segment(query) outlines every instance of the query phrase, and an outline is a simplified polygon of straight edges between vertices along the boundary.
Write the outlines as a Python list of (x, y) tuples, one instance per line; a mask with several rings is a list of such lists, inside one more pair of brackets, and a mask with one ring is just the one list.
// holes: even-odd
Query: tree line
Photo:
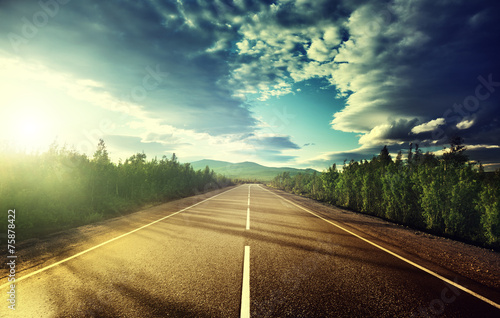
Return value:
[(500, 169), (493, 173), (485, 173), (481, 164), (470, 162), (461, 138), (455, 137), (450, 142), (450, 146), (440, 157), (429, 152), (423, 153), (416, 144), (414, 150), (411, 144), (405, 161), (400, 151), (394, 161), (385, 146), (378, 155), (368, 160), (346, 162), (339, 172), (335, 164), (322, 173), (302, 174), (292, 177), (286, 172), (275, 177), (271, 183), (273, 187), (360, 212), (369, 214), (412, 227), (486, 246), (500, 248)]
[[(148, 160), (145, 153), (136, 153), (123, 162), (113, 163), (110, 159), (104, 141), (100, 140), (93, 157), (53, 144), (47, 152), (39, 154), (18, 153), (14, 154), (0, 153), (0, 206), (6, 211), (10, 209), (16, 209), (16, 235), (22, 239), (28, 238), (101, 220), (110, 217), (133, 211), (147, 204), (163, 202), (200, 193), (232, 184), (230, 179), (215, 174), (208, 166), (203, 170), (194, 171), (189, 163), (181, 164), (174, 153), (170, 159), (165, 156), (159, 160), (155, 158)], [(7, 229), (7, 217), (0, 218), (0, 229)]]

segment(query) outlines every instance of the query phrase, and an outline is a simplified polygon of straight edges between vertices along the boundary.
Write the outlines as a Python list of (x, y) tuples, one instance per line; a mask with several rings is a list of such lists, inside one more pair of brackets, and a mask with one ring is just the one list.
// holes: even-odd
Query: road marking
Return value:
[(250, 209), (248, 206), (247, 211), (247, 215), (246, 226), (246, 230), (249, 230), (250, 228)]
[[(45, 271), (51, 268), (59, 265), (77, 257), (103, 246), (109, 243), (117, 240), (131, 234), (164, 220), (185, 211), (205, 202), (210, 200), (235, 189), (239, 187), (237, 187), (230, 189), (192, 205), (167, 216), (163, 217), (148, 224), (142, 226), (129, 232), (123, 234), (104, 242), (76, 254), (67, 258), (57, 262), (45, 267), (26, 275), (19, 278), (16, 278), (16, 282), (18, 282), (28, 278)], [(8, 282), (0, 286), (0, 290), (5, 287), (10, 286), (11, 282)]]
[(244, 255), (243, 273), (242, 292), (241, 305), (240, 318), (250, 318), (250, 246), (245, 246)]
[(248, 190), (248, 207), (250, 204), (250, 191), (251, 185), (249, 185)]
[(246, 226), (246, 230), (249, 230), (250, 228), (250, 185), (248, 188), (248, 200), (247, 213)]
[(415, 267), (455, 287), (495, 307), (500, 309), (500, 304), (497, 303), (481, 295), (438, 274), (393, 252), (375, 243), (370, 241), (331, 221), (287, 199), (267, 189), (260, 187), (263, 189), (271, 193), (285, 201), (311, 214), (332, 225), (378, 248)]

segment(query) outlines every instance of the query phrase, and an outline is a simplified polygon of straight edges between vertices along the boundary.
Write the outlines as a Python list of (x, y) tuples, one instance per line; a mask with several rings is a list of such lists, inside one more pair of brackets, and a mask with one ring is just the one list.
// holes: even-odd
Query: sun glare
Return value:
[(22, 98), (12, 103), (7, 108), (2, 111), (2, 121), (4, 125), (2, 128), (2, 139), (12, 145), (15, 149), (27, 151), (42, 151), (48, 147), (55, 137), (51, 135), (51, 125), (48, 116), (45, 114), (46, 108), (43, 101)]
[(42, 125), (34, 118), (26, 118), (20, 123), (19, 128), (19, 133), (21, 137), (25, 139), (34, 138), (39, 134), (42, 133)]
[(12, 121), (13, 131), (12, 141), (16, 144), (16, 147), (30, 151), (36, 150), (40, 150), (40, 148), (44, 148), (47, 141), (48, 134), (47, 127), (44, 116), (38, 111), (26, 110), (21, 114), (16, 114)]

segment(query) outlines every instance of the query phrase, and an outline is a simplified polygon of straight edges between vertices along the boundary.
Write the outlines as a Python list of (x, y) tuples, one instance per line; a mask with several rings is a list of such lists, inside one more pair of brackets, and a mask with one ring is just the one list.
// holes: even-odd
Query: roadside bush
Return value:
[(180, 164), (174, 154), (169, 160), (164, 156), (161, 160), (153, 159), (149, 161), (144, 153), (138, 153), (117, 164), (110, 161), (104, 142), (101, 140), (93, 157), (89, 158), (72, 150), (54, 145), (44, 154), (4, 153), (0, 155), (0, 204), (6, 215), (0, 219), (0, 229), (7, 229), (7, 210), (16, 209), (16, 235), (19, 240), (97, 221), (131, 211), (147, 203), (154, 203), (193, 195), (220, 185), (230, 185), (230, 180), (216, 175), (208, 166), (205, 170), (196, 171), (188, 164)]
[(345, 164), (340, 172), (334, 165), (320, 175), (317, 183), (311, 175), (298, 175), (293, 177), (285, 173), (276, 176), (270, 185), (276, 188), (322, 200), (346, 208), (380, 217), (419, 229), (425, 229), (432, 232), (491, 247), (500, 248), (500, 172), (486, 174), (480, 165), (469, 163), (460, 138), (454, 138), (447, 152), (441, 158), (429, 153), (422, 153), (416, 145), (415, 152), (411, 146), (404, 163), (400, 152), (394, 162), (384, 146), (379, 155), (370, 161), (351, 161)]

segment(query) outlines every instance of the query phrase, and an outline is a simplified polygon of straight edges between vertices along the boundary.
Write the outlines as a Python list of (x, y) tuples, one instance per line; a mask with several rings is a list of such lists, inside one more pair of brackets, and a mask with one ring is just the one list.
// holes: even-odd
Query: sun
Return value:
[(25, 139), (36, 138), (39, 134), (43, 133), (43, 125), (40, 121), (40, 119), (37, 119), (32, 117), (28, 117), (21, 120), (20, 119), (19, 130), (19, 134), (21, 138)]
[(49, 120), (43, 111), (43, 109), (35, 108), (24, 108), (21, 114), (18, 113), (14, 121), (15, 125), (15, 139), (19, 144), (19, 146), (24, 148), (29, 151), (40, 150), (49, 142), (50, 129)]
[(39, 151), (44, 149), (50, 144), (51, 134), (51, 122), (46, 113), (46, 108), (42, 101), (24, 98), (20, 98), (0, 111), (2, 117), (0, 121), (2, 125), (0, 128), (0, 135), (3, 142), (9, 144), (14, 148), (23, 151)]

